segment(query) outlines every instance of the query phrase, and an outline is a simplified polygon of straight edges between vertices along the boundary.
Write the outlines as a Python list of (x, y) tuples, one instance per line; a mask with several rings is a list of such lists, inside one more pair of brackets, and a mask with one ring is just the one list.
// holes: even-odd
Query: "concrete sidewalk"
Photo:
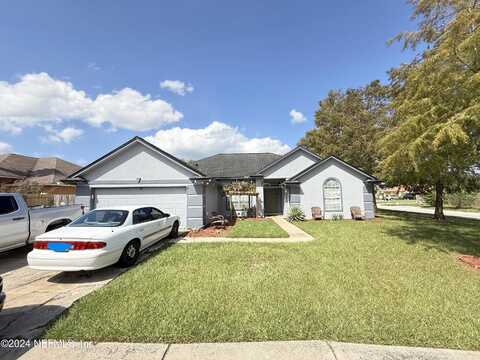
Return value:
[(289, 243), (304, 242), (314, 240), (314, 238), (299, 228), (280, 216), (268, 217), (271, 219), (284, 230), (288, 233), (289, 237), (285, 238), (240, 238), (218, 237), (186, 237), (177, 239), (172, 241), (180, 244), (187, 243), (207, 243), (230, 242), (245, 242), (268, 243)]
[(480, 352), (462, 351), (455, 350), (357, 344), (321, 341), (281, 341), (277, 342), (221, 343), (180, 344), (143, 344), (121, 343), (75, 343), (46, 347), (37, 346), (24, 353), (10, 354), (12, 356), (26, 360), (31, 359), (62, 359), (71, 360), (116, 359), (130, 360), (145, 359), (172, 360), (260, 360), (264, 359), (273, 360), (378, 360), (382, 359), (395, 360), (421, 359), (426, 360), (475, 360), (480, 359)]
[[(434, 208), (425, 208), (417, 206), (388, 205), (378, 205), (377, 207), (380, 209), (407, 212), (425, 214), (429, 214), (434, 215)], [(465, 218), (468, 219), (473, 219), (480, 220), (480, 212), (469, 212), (453, 210), (444, 210), (445, 216)]]

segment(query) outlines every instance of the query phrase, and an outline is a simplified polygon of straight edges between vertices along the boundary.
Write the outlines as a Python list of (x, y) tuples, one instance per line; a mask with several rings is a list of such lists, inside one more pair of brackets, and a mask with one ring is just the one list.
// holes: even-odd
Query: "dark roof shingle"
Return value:
[(49, 184), (55, 184), (61, 180), (65, 179), (70, 174), (80, 169), (80, 166), (55, 157), (38, 158), (15, 154), (4, 154), (0, 156), (0, 177), (4, 177), (9, 178), (23, 180), (30, 183)]
[(226, 178), (241, 178), (255, 175), (262, 169), (274, 161), (280, 158), (282, 156), (272, 153), (233, 153), (229, 154), (219, 154), (195, 161), (189, 162), (203, 173), (209, 177)]

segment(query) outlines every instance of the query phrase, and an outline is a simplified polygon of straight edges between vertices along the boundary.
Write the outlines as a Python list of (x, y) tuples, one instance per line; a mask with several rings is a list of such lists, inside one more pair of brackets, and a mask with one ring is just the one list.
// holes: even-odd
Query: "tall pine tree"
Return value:
[(413, 16), (420, 20), (418, 31), (400, 34), (396, 39), (403, 40), (405, 46), (414, 48), (419, 44), (427, 45), (427, 49), (412, 63), (391, 71), (390, 75), (393, 89), (393, 108), (398, 126), (379, 142), (384, 159), (380, 164), (383, 177), (393, 182), (414, 185), (419, 184), (434, 187), (436, 196), (435, 219), (443, 219), (443, 198), (445, 189), (461, 187), (473, 174), (473, 167), (480, 163), (480, 2), (472, 0), (410, 0), (415, 8)]

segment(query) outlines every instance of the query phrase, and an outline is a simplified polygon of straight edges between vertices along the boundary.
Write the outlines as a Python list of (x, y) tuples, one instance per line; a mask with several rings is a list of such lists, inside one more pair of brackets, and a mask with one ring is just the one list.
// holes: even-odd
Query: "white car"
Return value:
[(28, 263), (31, 268), (41, 270), (66, 271), (95, 270), (117, 263), (125, 267), (135, 264), (139, 256), (140, 251), (167, 236), (177, 237), (180, 221), (178, 216), (171, 216), (153, 207), (122, 207), (95, 209), (66, 226), (56, 230), (37, 236), (33, 245), (33, 249), (27, 256)]

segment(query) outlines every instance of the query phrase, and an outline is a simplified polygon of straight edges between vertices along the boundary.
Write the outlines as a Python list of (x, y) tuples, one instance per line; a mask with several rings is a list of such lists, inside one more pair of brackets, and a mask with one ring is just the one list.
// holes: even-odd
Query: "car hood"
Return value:
[(55, 239), (61, 239), (65, 240), (74, 239), (103, 239), (108, 237), (112, 235), (119, 229), (115, 227), (73, 227), (67, 226), (43, 234), (36, 237), (36, 240)]

